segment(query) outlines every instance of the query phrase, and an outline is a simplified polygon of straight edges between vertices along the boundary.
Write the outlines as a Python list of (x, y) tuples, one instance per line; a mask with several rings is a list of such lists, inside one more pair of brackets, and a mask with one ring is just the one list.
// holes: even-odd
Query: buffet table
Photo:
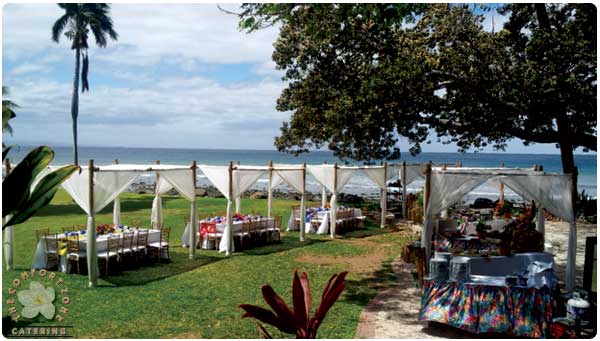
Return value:
[(521, 337), (543, 338), (549, 336), (549, 328), (552, 321), (552, 305), (553, 301), (551, 291), (548, 287), (534, 288), (512, 286), (512, 287), (471, 283), (456, 283), (448, 281), (441, 281), (425, 280), (420, 312), (419, 321), (431, 321), (447, 324), (476, 334), (483, 333), (504, 333), (512, 336)]

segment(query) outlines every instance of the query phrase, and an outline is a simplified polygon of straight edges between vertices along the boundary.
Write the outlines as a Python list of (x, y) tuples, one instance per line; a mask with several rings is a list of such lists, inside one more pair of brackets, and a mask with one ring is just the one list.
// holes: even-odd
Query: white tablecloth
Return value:
[[(41, 237), (37, 245), (32, 264), (32, 269), (47, 269), (49, 265), (53, 266), (55, 264), (47, 264), (46, 259), (46, 244), (45, 237)], [(106, 252), (108, 245), (108, 235), (102, 235), (97, 237), (96, 242), (98, 253)], [(160, 231), (158, 230), (150, 229), (148, 235), (148, 244), (160, 241)], [(61, 272), (68, 272), (68, 268), (65, 256), (60, 256), (60, 263), (59, 267)], [(87, 247), (86, 239), (79, 240), (79, 247), (81, 252), (85, 254)], [(123, 233), (120, 233), (111, 235), (118, 236), (122, 239)], [(137, 237), (137, 230), (134, 230), (134, 242)], [(57, 238), (65, 238), (65, 234), (59, 234)], [(166, 253), (160, 256), (166, 259)]]
[[(317, 212), (317, 218), (322, 221), (316, 231), (312, 228), (310, 221), (305, 223), (305, 233), (328, 234), (329, 230), (330, 210), (323, 210)], [(296, 230), (296, 225), (294, 220), (293, 211), (291, 211), (286, 231)], [(362, 212), (360, 208), (354, 208), (354, 215), (356, 219), (362, 216)], [(315, 213), (308, 210), (306, 215), (308, 218), (310, 213)], [(339, 208), (338, 212), (341, 210)]]
[[(182, 239), (181, 239), (183, 247), (189, 247), (189, 235), (191, 226), (189, 221), (186, 226), (182, 235)], [(241, 231), (242, 227), (243, 221), (234, 221), (232, 224), (232, 231), (233, 233)], [(223, 234), (226, 228), (226, 223), (224, 222), (216, 225), (216, 231)], [(267, 227), (274, 227), (274, 219), (270, 217), (267, 221)], [(206, 240), (205, 238), (202, 242), (202, 247), (207, 249)], [(197, 228), (196, 231), (197, 240), (200, 240), (200, 234)], [(198, 221), (198, 227), (202, 222), (204, 221)]]
[(496, 276), (515, 275), (525, 271), (529, 265), (535, 261), (540, 261), (545, 263), (549, 263), (553, 262), (553, 255), (549, 253), (523, 253), (515, 254), (509, 257), (505, 256), (477, 257), (466, 257), (470, 259), (471, 275)]

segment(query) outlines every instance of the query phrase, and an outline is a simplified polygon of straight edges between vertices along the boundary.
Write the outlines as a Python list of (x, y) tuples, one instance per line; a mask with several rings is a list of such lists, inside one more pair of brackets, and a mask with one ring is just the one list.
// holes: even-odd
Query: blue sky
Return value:
[[(118, 42), (110, 42), (106, 49), (90, 48), (90, 92), (80, 95), (79, 136), (81, 145), (92, 146), (162, 147), (183, 148), (228, 148), (273, 149), (273, 137), (277, 135), (282, 122), (291, 114), (275, 111), (276, 99), (285, 85), (281, 80), (282, 72), (275, 69), (271, 56), (278, 29), (272, 28), (249, 34), (238, 31), (236, 17), (219, 11), (215, 4), (154, 5), (136, 4), (114, 4), (112, 11), (115, 28), (120, 36)], [(9, 86), (11, 93), (9, 97), (21, 106), (12, 125), (16, 134), (9, 141), (25, 144), (42, 143), (53, 145), (70, 145), (72, 140), (70, 110), (74, 55), (64, 38), (58, 45), (50, 40), (50, 28), (62, 12), (55, 4), (8, 4), (3, 7), (3, 85)], [(525, 148), (519, 140), (510, 143), (507, 151), (515, 153), (559, 153), (553, 145), (536, 145)], [(431, 143), (422, 149), (429, 152), (456, 152), (456, 146)], [(491, 13), (487, 13), (484, 27), (491, 29)], [(496, 28), (505, 21), (495, 13)], [(401, 151), (407, 151), (407, 144), (401, 141)], [(225, 8), (235, 10), (237, 5), (229, 4)]]

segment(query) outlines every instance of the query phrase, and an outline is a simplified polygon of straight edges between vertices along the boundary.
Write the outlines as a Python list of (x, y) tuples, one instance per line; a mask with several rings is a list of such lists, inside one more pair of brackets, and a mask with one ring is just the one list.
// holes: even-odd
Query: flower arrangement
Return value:
[(96, 227), (96, 232), (98, 235), (102, 235), (112, 233), (116, 232), (115, 231), (115, 227), (111, 225), (107, 224), (101, 224)]
[(234, 221), (245, 220), (246, 217), (243, 215), (239, 213), (234, 213), (233, 215), (233, 219)]

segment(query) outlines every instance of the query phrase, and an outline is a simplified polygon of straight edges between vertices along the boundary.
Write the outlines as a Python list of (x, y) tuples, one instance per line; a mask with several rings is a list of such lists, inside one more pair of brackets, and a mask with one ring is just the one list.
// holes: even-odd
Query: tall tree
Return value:
[(278, 110), (293, 112), (290, 121), (284, 123), (275, 143), (278, 149), (298, 154), (315, 147), (327, 147), (340, 157), (369, 161), (383, 158), (394, 159), (399, 157), (398, 140), (403, 135), (412, 143), (411, 153), (419, 153), (422, 143), (429, 143), (433, 134), (441, 144), (455, 142), (460, 150), (477, 149), (490, 145), (503, 150), (510, 139), (519, 138), (526, 143), (554, 143), (560, 148), (564, 172), (570, 172), (574, 165), (573, 150), (578, 147), (596, 151), (596, 8), (589, 4), (512, 4), (501, 7), (498, 12), (510, 18), (502, 29), (489, 32), (483, 29), (482, 8), (474, 6), (439, 4), (429, 6), (404, 4), (245, 4), (240, 15), (240, 28), (251, 31), (275, 24), (282, 26), (272, 56), (279, 69), (285, 70), (284, 80), (290, 82), (277, 101)]
[(97, 46), (103, 48), (107, 46), (108, 37), (114, 41), (118, 40), (118, 34), (113, 28), (113, 22), (110, 16), (110, 5), (102, 3), (61, 3), (57, 5), (66, 12), (54, 23), (52, 30), (52, 39), (58, 43), (62, 32), (71, 42), (71, 49), (75, 51), (75, 65), (72, 96), (71, 110), (73, 130), (73, 148), (74, 164), (78, 165), (77, 122), (79, 107), (79, 80), (80, 76), (82, 85), (81, 89), (82, 93), (89, 90), (88, 75), (89, 66), (88, 53), (88, 35), (91, 30)]
[(17, 104), (6, 98), (9, 94), (9, 90), (7, 86), (2, 86), (2, 120), (3, 124), (2, 128), (3, 132), (6, 132), (12, 135), (13, 131), (12, 127), (9, 123), (9, 120), (14, 118), (16, 115), (13, 109), (19, 108)]

